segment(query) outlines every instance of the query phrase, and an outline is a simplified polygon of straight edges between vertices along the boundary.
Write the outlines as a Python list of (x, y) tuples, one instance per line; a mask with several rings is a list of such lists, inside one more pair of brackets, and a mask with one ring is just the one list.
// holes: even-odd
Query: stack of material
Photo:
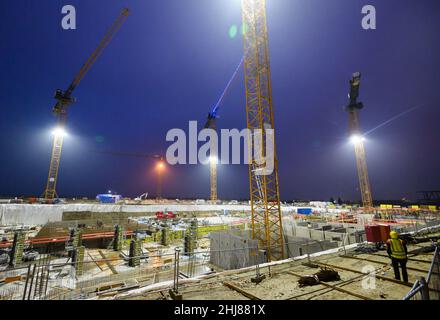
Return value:
[(362, 244), (358, 246), (354, 251), (358, 253), (373, 253), (378, 251), (376, 245), (372, 244)]
[(330, 269), (324, 268), (320, 268), (322, 269), (318, 272), (312, 275), (306, 276), (301, 277), (298, 281), (299, 285), (299, 287), (312, 286), (317, 285), (321, 282), (325, 282), (338, 281), (340, 280), (340, 277), (337, 271)]

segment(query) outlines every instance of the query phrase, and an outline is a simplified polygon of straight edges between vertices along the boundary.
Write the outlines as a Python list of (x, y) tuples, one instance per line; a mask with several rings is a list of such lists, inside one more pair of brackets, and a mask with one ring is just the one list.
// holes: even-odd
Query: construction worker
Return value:
[(408, 282), (408, 276), (406, 266), (408, 260), (407, 253), (407, 247), (405, 241), (398, 238), (398, 233), (395, 231), (390, 231), (390, 239), (387, 240), (387, 252), (392, 261), (392, 265), (394, 270), (395, 275), (395, 279), (401, 280), (399, 269), (399, 264), (402, 269), (403, 282)]

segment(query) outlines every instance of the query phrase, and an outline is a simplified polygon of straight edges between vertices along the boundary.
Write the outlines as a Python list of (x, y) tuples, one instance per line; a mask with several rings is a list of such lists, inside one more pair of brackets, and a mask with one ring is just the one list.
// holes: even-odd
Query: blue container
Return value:
[(104, 194), (101, 194), (97, 195), (96, 199), (102, 203), (114, 203), (119, 200), (121, 199), (121, 197), (120, 195)]
[(297, 211), (298, 214), (308, 215), (312, 214), (312, 209), (310, 208), (298, 208)]

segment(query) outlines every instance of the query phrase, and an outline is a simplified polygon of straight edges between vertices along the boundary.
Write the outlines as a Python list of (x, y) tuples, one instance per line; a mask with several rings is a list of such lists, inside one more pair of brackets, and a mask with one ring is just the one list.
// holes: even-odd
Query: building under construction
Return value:
[[(371, 85), (363, 92), (363, 82), (369, 70), (352, 70), (344, 75), (345, 90), (337, 93), (345, 104), (344, 113), (336, 107), (334, 111), (345, 122), (348, 113), (348, 134), (342, 138), (351, 142), (350, 154), (354, 156), (356, 172), (345, 171), (337, 174), (352, 177), (353, 189), (358, 200), (336, 201), (282, 200), (283, 179), (301, 189), (303, 181), (293, 181), (281, 171), (278, 152), (284, 147), (276, 123), (285, 116), (274, 107), (271, 66), (267, 8), (266, 0), (241, 0), (241, 32), (243, 44), (239, 62), (220, 97), (209, 113), (204, 128), (216, 133), (223, 122), (219, 115), (224, 99), (241, 76), (244, 100), (241, 111), (247, 120), (241, 124), (246, 129), (247, 152), (246, 198), (241, 200), (224, 200), (220, 189), (225, 178), (231, 189), (242, 188), (238, 181), (239, 175), (226, 175), (220, 170), (221, 156), (210, 149), (205, 179), (199, 179), (208, 191), (205, 198), (193, 199), (168, 195), (165, 186), (167, 175), (173, 169), (165, 152), (137, 153), (126, 150), (89, 150), (89, 154), (115, 156), (114, 162), (126, 158), (139, 158), (154, 166), (149, 179), (155, 187), (137, 197), (124, 197), (110, 190), (94, 198), (67, 195), (59, 181), (70, 182), (60, 167), (63, 162), (62, 154), (70, 145), (64, 146), (68, 113), (80, 103), (72, 94), (80, 96), (79, 85), (90, 85), (86, 80), (94, 65), (110, 50), (119, 50), (128, 42), (123, 28), (131, 28), (139, 22), (138, 11), (125, 8), (120, 11), (65, 91), (56, 89), (53, 112), (56, 117), (47, 180), (41, 182), (41, 195), (30, 197), (6, 197), (0, 201), (0, 300), (440, 300), (440, 210), (437, 191), (421, 191), (423, 199), (391, 201), (379, 201), (376, 197), (375, 179), (370, 180), (367, 162), (367, 137), (360, 120), (363, 115), (374, 111), (374, 107), (364, 102), (371, 93)], [(103, 183), (122, 179), (137, 180), (115, 172), (115, 180), (105, 178)], [(196, 186), (179, 181), (183, 193)], [(229, 31), (230, 39), (235, 38), (239, 28), (235, 25)], [(75, 70), (68, 65), (60, 71), (70, 74)], [(84, 99), (94, 99), (90, 92), (83, 95)], [(133, 46), (130, 50), (131, 58), (137, 49)], [(175, 95), (168, 86), (166, 95)], [(301, 150), (296, 146), (288, 145), (289, 149)], [(125, 90), (129, 96), (136, 90)], [(106, 78), (106, 73), (94, 77)]]

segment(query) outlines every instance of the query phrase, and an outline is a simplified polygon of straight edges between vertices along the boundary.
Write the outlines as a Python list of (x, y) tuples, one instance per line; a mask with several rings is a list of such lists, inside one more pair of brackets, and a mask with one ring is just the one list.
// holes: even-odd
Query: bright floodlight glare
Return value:
[(218, 160), (216, 156), (210, 156), (209, 159), (210, 163), (216, 164)]
[(159, 161), (157, 165), (157, 169), (161, 170), (164, 169), (165, 165), (163, 161)]
[(67, 133), (66, 132), (63, 127), (59, 127), (55, 128), (52, 132), (52, 134), (56, 136), (60, 136), (65, 137)]
[(358, 144), (364, 142), (365, 140), (365, 138), (363, 136), (359, 135), (352, 135), (350, 138), (350, 142), (354, 144)]

